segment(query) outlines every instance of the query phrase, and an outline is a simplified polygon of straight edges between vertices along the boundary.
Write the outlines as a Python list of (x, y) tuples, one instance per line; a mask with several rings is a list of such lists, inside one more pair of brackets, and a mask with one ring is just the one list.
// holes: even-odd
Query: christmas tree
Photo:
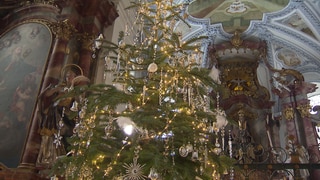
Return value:
[(129, 8), (135, 8), (137, 12), (135, 24), (137, 29), (134, 44), (126, 44), (124, 40), (128, 32), (121, 33), (118, 44), (98, 39), (99, 48), (107, 50), (109, 54), (105, 62), (112, 62), (107, 71), (113, 73), (114, 85), (102, 85), (104, 84), (76, 87), (67, 96), (76, 97), (78, 106), (80, 110), (73, 115), (78, 118), (73, 137), (68, 139), (70, 144), (68, 156), (60, 157), (54, 165), (53, 170), (54, 175), (63, 176), (67, 179), (127, 179), (131, 180), (148, 179), (211, 179), (218, 178), (220, 174), (230, 169), (232, 162), (227, 153), (223, 153), (216, 133), (218, 129), (215, 125), (217, 117), (226, 118), (217, 105), (214, 98), (210, 97), (210, 92), (218, 90), (219, 86), (209, 75), (210, 70), (202, 67), (201, 42), (205, 37), (200, 37), (183, 41), (180, 33), (174, 31), (174, 26), (178, 21), (186, 23), (184, 17), (185, 4), (174, 4), (172, 0), (157, 0), (134, 3)]

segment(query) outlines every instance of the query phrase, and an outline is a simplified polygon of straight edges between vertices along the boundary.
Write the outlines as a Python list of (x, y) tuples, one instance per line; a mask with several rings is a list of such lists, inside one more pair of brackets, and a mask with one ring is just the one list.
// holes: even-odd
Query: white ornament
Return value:
[(157, 71), (158, 67), (156, 63), (151, 63), (148, 67), (148, 69), (147, 69), (149, 73), (153, 73)]
[(181, 157), (187, 157), (188, 153), (188, 151), (186, 147), (185, 146), (181, 146), (179, 149), (179, 153)]
[(220, 109), (216, 109), (216, 128), (220, 129), (224, 127), (228, 124), (228, 122), (226, 118), (226, 115), (224, 111)]

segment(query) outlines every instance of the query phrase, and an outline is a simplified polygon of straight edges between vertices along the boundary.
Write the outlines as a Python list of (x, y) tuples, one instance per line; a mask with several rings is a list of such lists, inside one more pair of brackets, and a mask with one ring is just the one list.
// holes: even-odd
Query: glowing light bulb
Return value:
[(130, 136), (133, 132), (134, 127), (132, 126), (134, 125), (126, 125), (123, 130), (126, 134)]

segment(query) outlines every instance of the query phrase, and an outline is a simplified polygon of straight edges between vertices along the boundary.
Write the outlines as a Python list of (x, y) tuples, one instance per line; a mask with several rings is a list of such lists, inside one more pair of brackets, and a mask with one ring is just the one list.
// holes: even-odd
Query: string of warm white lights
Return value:
[[(217, 108), (211, 106), (208, 89), (212, 89), (215, 85), (208, 75), (208, 71), (201, 67), (202, 58), (198, 39), (191, 39), (187, 41), (182, 41), (181, 33), (175, 32), (174, 27), (179, 20), (184, 20), (180, 16), (185, 6), (181, 4), (175, 4), (170, 0), (163, 1), (158, 0), (131, 4), (136, 8), (137, 13), (133, 23), (135, 28), (126, 26), (117, 43), (107, 42), (101, 34), (95, 41), (93, 54), (97, 61), (102, 50), (107, 52), (107, 56), (103, 58), (106, 64), (105, 70), (112, 75), (114, 88), (106, 88), (101, 92), (95, 93), (94, 85), (88, 94), (87, 102), (79, 105), (87, 110), (85, 116), (81, 117), (75, 132), (74, 152), (73, 161), (68, 165), (68, 169), (65, 173), (67, 177), (72, 177), (77, 175), (82, 178), (101, 176), (105, 179), (129, 179), (136, 180), (148, 177), (155, 179), (171, 179), (177, 177), (186, 177), (191, 173), (194, 178), (206, 177), (215, 178), (220, 177), (220, 171), (226, 167), (221, 165), (219, 158), (224, 154), (217, 153), (214, 148), (221, 148), (219, 143), (212, 142), (213, 138), (221, 138), (217, 135), (213, 134), (226, 124), (223, 112), (218, 107), (218, 111), (210, 110)], [(117, 93), (129, 98), (124, 102), (119, 103)], [(133, 35), (134, 44), (128, 44), (125, 39)], [(212, 128), (214, 120), (217, 119), (217, 129)], [(111, 104), (107, 105), (113, 98), (117, 99)], [(222, 128), (221, 139), (225, 136)], [(116, 94), (108, 96), (112, 91)], [(82, 166), (75, 166), (76, 162)], [(190, 169), (185, 169), (186, 164)]]

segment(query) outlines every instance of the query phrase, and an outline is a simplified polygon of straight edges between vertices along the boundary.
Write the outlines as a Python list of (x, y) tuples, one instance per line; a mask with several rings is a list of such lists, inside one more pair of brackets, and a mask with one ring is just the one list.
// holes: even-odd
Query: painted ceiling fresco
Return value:
[(226, 32), (233, 32), (237, 29), (246, 30), (250, 24), (250, 20), (261, 20), (263, 17), (263, 13), (275, 12), (281, 10), (287, 6), (290, 0), (227, 0), (196, 0), (189, 5), (188, 10), (190, 15), (196, 18), (209, 18), (211, 23), (211, 24), (222, 23), (223, 27)]

